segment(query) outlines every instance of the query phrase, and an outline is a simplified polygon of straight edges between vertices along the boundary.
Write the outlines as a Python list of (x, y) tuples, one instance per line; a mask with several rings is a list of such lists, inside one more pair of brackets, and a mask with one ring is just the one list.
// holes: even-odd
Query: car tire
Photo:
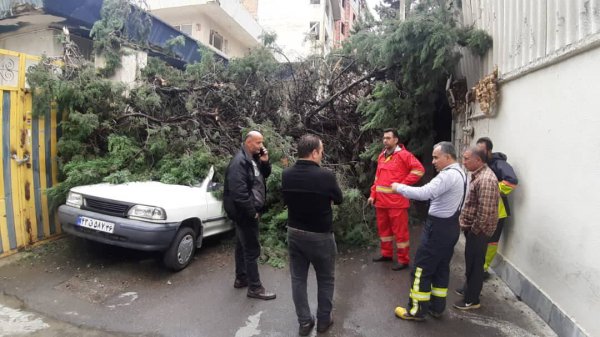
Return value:
[(166, 267), (174, 271), (179, 271), (185, 268), (192, 261), (196, 247), (196, 234), (192, 228), (184, 227), (179, 229), (173, 241), (170, 246), (164, 254), (163, 261)]

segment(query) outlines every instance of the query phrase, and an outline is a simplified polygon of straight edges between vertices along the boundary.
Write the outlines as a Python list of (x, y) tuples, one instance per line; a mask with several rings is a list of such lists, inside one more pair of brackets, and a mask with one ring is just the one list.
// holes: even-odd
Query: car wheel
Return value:
[(185, 268), (190, 263), (195, 252), (196, 244), (195, 240), (196, 234), (193, 229), (186, 227), (182, 227), (177, 233), (171, 245), (165, 253), (164, 256), (163, 261), (166, 267), (175, 271), (179, 271)]

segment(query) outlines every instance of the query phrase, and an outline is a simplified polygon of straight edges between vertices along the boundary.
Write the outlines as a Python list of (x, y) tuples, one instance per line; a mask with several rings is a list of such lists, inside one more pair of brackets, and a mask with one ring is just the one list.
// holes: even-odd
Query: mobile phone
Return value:
[(259, 155), (262, 156), (265, 154), (266, 150), (266, 148), (262, 147), (259, 152)]

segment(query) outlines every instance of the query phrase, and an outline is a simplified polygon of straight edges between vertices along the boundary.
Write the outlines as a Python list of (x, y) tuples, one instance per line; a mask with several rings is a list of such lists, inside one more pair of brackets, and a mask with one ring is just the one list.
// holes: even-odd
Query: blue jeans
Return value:
[(298, 230), (288, 227), (288, 252), (289, 250), (292, 295), (299, 324), (310, 322), (312, 318), (307, 295), (307, 280), (309, 267), (311, 263), (315, 270), (318, 289), (318, 297), (317, 319), (323, 322), (328, 322), (331, 318), (331, 314), (333, 302), (335, 271), (335, 257), (337, 253), (337, 248), (333, 233), (317, 233)]

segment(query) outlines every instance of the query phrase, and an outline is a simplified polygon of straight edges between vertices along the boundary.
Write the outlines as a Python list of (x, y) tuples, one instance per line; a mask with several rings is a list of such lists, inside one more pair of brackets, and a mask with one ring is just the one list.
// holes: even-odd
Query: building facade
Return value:
[(328, 53), (335, 47), (336, 22), (341, 20), (341, 0), (243, 0), (242, 3), (248, 10), (254, 14), (259, 24), (268, 32), (272, 32), (277, 34), (276, 42), (288, 59), (292, 61), (302, 59), (310, 55), (317, 54), (323, 55)]
[(260, 36), (263, 30), (244, 6), (237, 0), (148, 0), (147, 3), (152, 14), (212, 49), (214, 52), (227, 58), (234, 58), (246, 56), (252, 48), (260, 45)]
[(341, 46), (341, 43), (351, 35), (351, 30), (356, 22), (366, 14), (364, 13), (368, 10), (367, 7), (366, 0), (341, 0), (341, 19), (335, 23), (335, 34), (334, 43), (335, 47)]
[(472, 88), (483, 77), (498, 68), (499, 97), (496, 106), (487, 114), (482, 111), (480, 102), (468, 103), (466, 109), (454, 117), (454, 141), (462, 148), (473, 144), (479, 137), (488, 136), (494, 141), (494, 150), (506, 153), (519, 178), (519, 185), (511, 196), (512, 216), (505, 227), (499, 249), (500, 257), (493, 268), (518, 297), (530, 306), (561, 336), (600, 336), (596, 313), (600, 307), (600, 227), (595, 224), (595, 213), (600, 203), (600, 161), (594, 154), (600, 144), (597, 131), (600, 127), (600, 117), (597, 100), (600, 69), (600, 2), (579, 0), (521, 1), (470, 0), (461, 2), (463, 25), (484, 29), (493, 37), (493, 47), (484, 57), (474, 56), (465, 51), (458, 70), (459, 76), (466, 78), (467, 88)]

